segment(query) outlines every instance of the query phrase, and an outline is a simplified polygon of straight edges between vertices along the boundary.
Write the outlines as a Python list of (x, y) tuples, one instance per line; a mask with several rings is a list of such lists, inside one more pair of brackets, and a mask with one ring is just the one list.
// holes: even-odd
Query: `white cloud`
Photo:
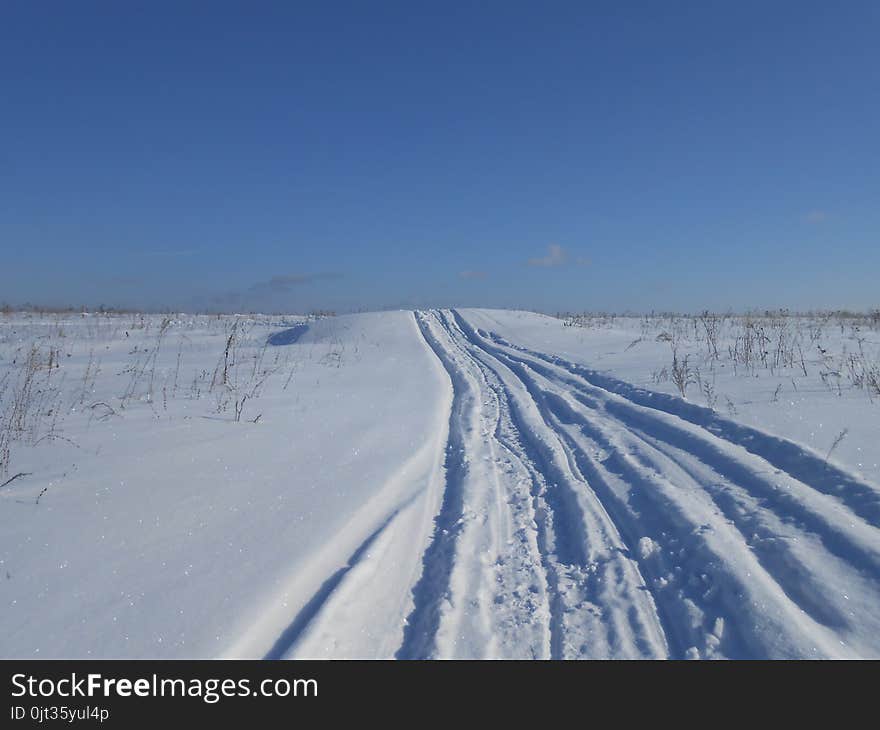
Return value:
[(268, 280), (255, 283), (249, 289), (250, 292), (262, 292), (267, 291), (277, 293), (282, 293), (291, 291), (294, 287), (315, 282), (315, 281), (339, 278), (340, 274), (329, 272), (321, 272), (323, 273), (277, 275)]
[(484, 279), (487, 277), (487, 273), (483, 271), (471, 270), (464, 270), (459, 273), (459, 276), (464, 279)]
[(583, 256), (579, 256), (572, 258), (567, 250), (558, 244), (550, 244), (547, 248), (547, 254), (542, 257), (533, 258), (529, 259), (528, 264), (534, 267), (559, 267), (573, 263), (578, 266), (585, 266), (591, 263), (589, 258)]
[(554, 267), (561, 266), (566, 263), (568, 259), (568, 255), (564, 248), (557, 244), (550, 244), (548, 247), (548, 252), (546, 256), (542, 257), (529, 259), (528, 265), (538, 267)]

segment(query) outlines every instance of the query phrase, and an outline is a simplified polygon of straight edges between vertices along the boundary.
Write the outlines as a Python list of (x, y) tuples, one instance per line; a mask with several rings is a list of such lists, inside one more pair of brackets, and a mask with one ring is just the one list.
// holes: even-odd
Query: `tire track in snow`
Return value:
[[(578, 366), (563, 367), (555, 358), (522, 349), (473, 329), (456, 313), (456, 321), (473, 344), (514, 371), (526, 386), (549, 426), (562, 435), (567, 448), (631, 545), (640, 534), (652, 537), (640, 564), (661, 588), (655, 592), (663, 614), (672, 617), (674, 656), (689, 642), (700, 656), (852, 656), (847, 638), (878, 651), (876, 610), (880, 535), (870, 520), (871, 488), (845, 474), (845, 487), (830, 497), (820, 474), (818, 490), (778, 468), (774, 470), (757, 453), (776, 452), (753, 432), (748, 447), (721, 438), (740, 427), (705, 429), (672, 415), (673, 406), (654, 411), (619, 394), (632, 387), (618, 383), (614, 393), (583, 377)], [(789, 455), (798, 447), (792, 443), (782, 452)], [(667, 559), (677, 549), (683, 550), (676, 560)], [(710, 585), (700, 586), (707, 575)]]
[[(539, 495), (551, 538), (549, 560), (554, 563), (563, 625), (558, 634), (560, 641), (554, 656), (558, 658), (602, 658), (607, 657), (646, 658), (668, 656), (670, 635), (664, 618), (632, 555), (632, 551), (603, 506), (593, 496), (559, 433), (541, 415), (541, 408), (511, 369), (478, 347), (473, 352), (494, 374), (505, 393), (520, 449), (538, 474), (544, 490)], [(465, 330), (466, 324), (454, 310), (451, 315), (458, 336), (474, 347)], [(584, 612), (596, 614), (595, 626), (583, 626)]]
[[(717, 542), (711, 533), (720, 531), (715, 512), (705, 499), (699, 504), (701, 487), (671, 471), (668, 466), (639, 453), (620, 433), (610, 435), (593, 421), (582, 420), (562, 397), (534, 386), (536, 399), (540, 400), (545, 418), (563, 433), (568, 447), (590, 485), (613, 516), (644, 573), (653, 579), (655, 597), (665, 618), (674, 658), (690, 656), (764, 657), (766, 630), (757, 636), (739, 631), (736, 617), (746, 612), (745, 606), (755, 593), (741, 575), (726, 574), (724, 559), (731, 556), (748, 566), (747, 576), (758, 575), (758, 566), (747, 552), (745, 541), (731, 543), (727, 535)], [(683, 488), (692, 490), (698, 502), (690, 505), (676, 497)], [(794, 616), (777, 622), (781, 627), (799, 619), (797, 606), (790, 606)], [(757, 602), (773, 601), (772, 580), (769, 598), (765, 593), (757, 595)], [(788, 642), (786, 655), (797, 654), (797, 642)], [(598, 447), (602, 458), (591, 457), (590, 452)], [(589, 441), (579, 440), (577, 430), (589, 436)]]
[[(702, 427), (688, 419), (677, 416), (674, 408), (657, 410), (599, 386), (579, 374), (582, 369), (569, 363), (552, 363), (550, 358), (506, 343), (503, 347), (524, 353), (525, 357), (503, 352), (503, 356), (512, 358), (543, 376), (562, 382), (578, 401), (593, 412), (601, 408), (631, 434), (643, 434), (647, 442), (661, 442), (671, 449), (688, 455), (709, 466), (719, 478), (734, 483), (762, 502), (764, 508), (773, 512), (783, 521), (794, 521), (820, 538), (827, 550), (848, 563), (859, 566), (871, 580), (880, 577), (880, 533), (872, 521), (861, 518), (849, 503), (814, 486), (812, 480), (805, 482), (757, 454), (771, 447), (758, 447), (758, 440), (765, 438), (777, 443), (783, 440), (751, 429), (750, 448), (724, 437), (728, 429)], [(803, 458), (814, 466), (820, 485), (825, 478), (825, 462), (812, 463), (813, 456), (803, 451)], [(859, 492), (864, 495), (874, 491), (870, 485), (859, 483)], [(787, 442), (787, 453), (801, 448), (795, 444)], [(857, 484), (855, 477), (846, 474), (847, 484)], [(682, 401), (682, 408), (686, 409), (691, 405)]]
[[(471, 420), (467, 424), (466, 458), (471, 467), (465, 481), (465, 511), (463, 529), (453, 570), (450, 598), (453, 607), (443, 617), (438, 646), (441, 656), (519, 658), (546, 658), (552, 656), (556, 626), (556, 603), (548, 578), (530, 488), (533, 478), (530, 464), (523, 462), (502, 435), (505, 419), (505, 404), (487, 380), (487, 374), (451, 336), (443, 313), (430, 313), (439, 341), (449, 355), (466, 374), (477, 395), (471, 402)], [(473, 618), (474, 608), (479, 612), (481, 625), (477, 627)]]
[[(560, 657), (562, 642), (561, 632), (563, 607), (559, 595), (559, 576), (554, 562), (549, 555), (548, 541), (552, 539), (552, 528), (548, 528), (548, 509), (541, 496), (545, 483), (543, 475), (529, 458), (521, 458), (525, 450), (518, 440), (516, 430), (512, 423), (510, 408), (507, 395), (494, 375), (477, 361), (469, 357), (461, 344), (452, 338), (448, 321), (442, 313), (434, 316), (449, 338), (449, 342), (472, 366), (476, 366), (481, 376), (483, 385), (496, 397), (497, 412), (493, 430), (493, 437), (526, 476), (528, 481), (527, 499), (529, 506), (525, 520), (533, 529), (528, 531), (532, 535), (524, 535), (522, 542), (534, 544), (528, 546), (543, 570), (543, 582), (547, 597), (549, 645), (549, 658)], [(521, 528), (525, 533), (528, 528)]]
[(476, 657), (543, 658), (549, 656), (551, 625), (544, 572), (537, 553), (535, 530), (527, 490), (522, 485), (529, 475), (517, 458), (496, 437), (501, 410), (478, 369), (451, 339), (436, 313), (416, 313), (416, 319), (423, 337), (447, 370), (454, 387), (449, 419), (445, 490), (432, 537), (423, 556), (422, 574), (412, 591), (413, 608), (405, 624), (403, 641), (396, 655), (399, 659), (455, 656)]
[(529, 410), (534, 404), (521, 393), (512, 391), (506, 381), (511, 377), (499, 371), (497, 362), (484, 362), (472, 352), (473, 347), (453, 317), (441, 314), (436, 317), (444, 329), (450, 348), (457, 350), (471, 367), (477, 367), (483, 375), (483, 384), (495, 391), (503, 414), (496, 437), (528, 470), (531, 477), (534, 519), (537, 527), (536, 547), (546, 574), (550, 606), (551, 657), (657, 657), (667, 655), (666, 639), (657, 619), (656, 609), (634, 563), (630, 560), (615, 528), (599, 505), (583, 505), (579, 474), (563, 453), (552, 432), (532, 433), (539, 422)]
[(791, 441), (730, 420), (712, 410), (668, 394), (650, 391), (556, 356), (538, 352), (511, 343), (494, 333), (478, 331), (479, 335), (499, 345), (566, 370), (586, 384), (610, 394), (616, 395), (632, 404), (673, 416), (700, 428), (763, 459), (780, 471), (805, 484), (814, 490), (838, 500), (861, 519), (876, 528), (880, 528), (880, 488), (867, 483), (828, 462), (822, 457)]
[(414, 606), (406, 621), (402, 643), (394, 658), (399, 659), (428, 659), (434, 654), (436, 637), (440, 622), (441, 603), (448, 595), (456, 542), (461, 526), (464, 508), (463, 493), (463, 481), (467, 466), (464, 459), (464, 422), (465, 400), (471, 390), (468, 382), (435, 337), (421, 315), (416, 313), (416, 320), (423, 337), (447, 370), (453, 386), (453, 398), (449, 420), (449, 432), (444, 463), (445, 475), (445, 489), (431, 540), (423, 556), (422, 574), (412, 591)]

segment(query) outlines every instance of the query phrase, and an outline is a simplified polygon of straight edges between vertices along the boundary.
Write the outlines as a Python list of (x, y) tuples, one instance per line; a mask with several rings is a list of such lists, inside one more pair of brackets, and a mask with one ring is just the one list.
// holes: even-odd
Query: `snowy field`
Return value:
[(498, 310), (447, 310), (308, 317), (8, 313), (0, 316), (0, 653), (1, 657), (822, 658), (880, 657), (880, 316), (831, 314), (679, 317), (548, 316)]

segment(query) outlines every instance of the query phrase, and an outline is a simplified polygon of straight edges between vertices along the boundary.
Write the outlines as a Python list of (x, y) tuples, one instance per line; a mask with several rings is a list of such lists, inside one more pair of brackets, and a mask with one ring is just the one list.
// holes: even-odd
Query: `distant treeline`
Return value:
[[(180, 311), (172, 308), (161, 309), (143, 308), (114, 307), (101, 304), (96, 307), (78, 306), (63, 306), (41, 305), (26, 303), (13, 305), (2, 301), (0, 305), (0, 314), (7, 315), (17, 312), (22, 312), (38, 314), (168, 314)], [(208, 309), (189, 311), (185, 313), (197, 315), (215, 315), (240, 314), (255, 315), (259, 314), (278, 315), (303, 314), (315, 317), (336, 316), (336, 312), (332, 310), (312, 310), (303, 313), (280, 310), (276, 311), (259, 311), (253, 310), (225, 311), (209, 308)]]
[(655, 318), (719, 316), (732, 317), (761, 317), (768, 318), (791, 317), (832, 317), (842, 319), (859, 319), (868, 318), (875, 322), (880, 322), (880, 307), (875, 307), (860, 311), (841, 309), (793, 310), (784, 308), (780, 309), (757, 309), (741, 311), (728, 310), (724, 312), (705, 310), (698, 313), (691, 313), (668, 311), (632, 312), (633, 311), (616, 312), (596, 310), (592, 311), (570, 312), (557, 311), (553, 316), (558, 319), (589, 318), (640, 318), (644, 317)]

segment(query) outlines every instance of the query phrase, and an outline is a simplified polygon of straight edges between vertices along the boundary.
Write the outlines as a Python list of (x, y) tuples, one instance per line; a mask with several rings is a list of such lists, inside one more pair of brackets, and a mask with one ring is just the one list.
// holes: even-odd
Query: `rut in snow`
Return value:
[(446, 482), (440, 513), (436, 517), (434, 534), (423, 558), (423, 573), (413, 590), (414, 607), (405, 625), (403, 642), (396, 655), (400, 659), (417, 659), (430, 657), (434, 649), (433, 643), (439, 624), (439, 605), (447, 594), (456, 538), (463, 510), (462, 482), (467, 466), (464, 460), (463, 414), (469, 394), (467, 384), (461, 373), (450, 361), (444, 349), (434, 338), (422, 318), (416, 317), (419, 328), (428, 343), (449, 373), (453, 386), (453, 400), (450, 413), (449, 437), (444, 463)]
[(853, 644), (880, 654), (880, 518), (876, 490), (838, 469), (817, 468), (816, 458), (793, 443), (755, 431), (669, 396), (659, 396), (546, 354), (530, 351), (472, 327), (459, 312), (416, 313), (421, 333), (449, 373), (454, 392), (446, 460), (446, 492), (424, 560), (398, 657), (458, 656), (609, 657), (854, 657)]

